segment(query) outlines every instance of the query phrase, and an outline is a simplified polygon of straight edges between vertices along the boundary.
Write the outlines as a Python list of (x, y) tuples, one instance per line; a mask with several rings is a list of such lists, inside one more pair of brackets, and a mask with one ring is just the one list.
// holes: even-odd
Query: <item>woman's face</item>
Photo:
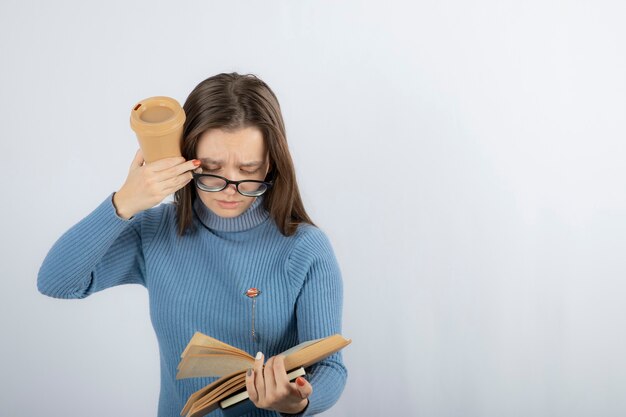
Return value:
[[(251, 180), (264, 180), (269, 169), (269, 159), (261, 131), (256, 127), (248, 127), (233, 131), (227, 131), (219, 129), (209, 129), (201, 135), (196, 150), (197, 159), (203, 163), (196, 172), (218, 175), (234, 181), (250, 179)], [(227, 188), (219, 192), (206, 192), (196, 188), (197, 193), (204, 205), (220, 217), (235, 217), (240, 215), (254, 202), (255, 198), (244, 196), (237, 192), (235, 185), (229, 184)]]

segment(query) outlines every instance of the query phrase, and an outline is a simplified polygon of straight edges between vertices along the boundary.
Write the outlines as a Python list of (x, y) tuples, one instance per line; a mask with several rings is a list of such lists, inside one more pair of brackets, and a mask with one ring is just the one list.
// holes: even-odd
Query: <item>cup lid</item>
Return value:
[(131, 111), (130, 120), (131, 128), (137, 133), (156, 135), (165, 135), (179, 128), (185, 121), (185, 114), (183, 109), (175, 99), (164, 96), (157, 96), (143, 99), (135, 105)]

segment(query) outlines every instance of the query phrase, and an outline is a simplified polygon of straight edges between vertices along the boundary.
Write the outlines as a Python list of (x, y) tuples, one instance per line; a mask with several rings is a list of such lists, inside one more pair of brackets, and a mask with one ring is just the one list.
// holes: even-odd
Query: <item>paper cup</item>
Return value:
[(169, 97), (159, 96), (145, 99), (137, 103), (131, 111), (130, 124), (136, 135), (145, 161), (149, 163), (163, 158), (181, 156), (181, 146), (185, 114), (183, 109), (177, 101)]

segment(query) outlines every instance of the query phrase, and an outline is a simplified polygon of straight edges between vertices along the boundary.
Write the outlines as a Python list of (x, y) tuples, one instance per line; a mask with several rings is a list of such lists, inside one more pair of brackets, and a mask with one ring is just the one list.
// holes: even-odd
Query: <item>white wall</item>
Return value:
[(474, 1), (450, 0), (426, 2), (300, 1), (105, 1), (1, 1), (0, 6), (0, 104), (3, 205), (0, 275), (1, 370), (0, 404), (6, 416), (70, 415), (150, 417), (156, 415), (159, 381), (157, 344), (149, 320), (146, 290), (137, 286), (116, 287), (77, 302), (44, 298), (36, 289), (37, 268), (56, 239), (123, 183), (137, 144), (128, 122), (130, 108), (139, 98), (167, 94), (183, 101), (198, 82), (221, 71), (253, 72), (269, 83), (280, 99), (307, 209), (332, 240), (345, 277), (344, 334), (355, 341), (344, 353), (350, 376), (344, 395), (327, 416), (621, 416), (625, 414), (626, 284), (626, 126), (626, 5), (620, 1)]

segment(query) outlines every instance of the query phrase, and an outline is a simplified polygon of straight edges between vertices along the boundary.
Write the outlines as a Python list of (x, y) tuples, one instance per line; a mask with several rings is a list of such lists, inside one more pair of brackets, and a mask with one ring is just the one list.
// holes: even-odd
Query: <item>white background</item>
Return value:
[(325, 416), (625, 416), (626, 284), (626, 3), (622, 1), (485, 1), (442, 0), (426, 2), (300, 1), (1, 1), (0, 6), (0, 154), (2, 158), (2, 225), (0, 277), (0, 402), (5, 416), (155, 416), (159, 389), (158, 346), (149, 320), (146, 290), (139, 286), (119, 286), (78, 301), (55, 300), (37, 293), (36, 277), (43, 258), (56, 239), (122, 185), (137, 146), (128, 118), (134, 102), (153, 95), (169, 95), (183, 102), (197, 83), (219, 72), (254, 73), (266, 81), (279, 96), (305, 205), (314, 220), (330, 236), (343, 272), (345, 293), (343, 333), (354, 341), (344, 352), (350, 378), (340, 401)]

